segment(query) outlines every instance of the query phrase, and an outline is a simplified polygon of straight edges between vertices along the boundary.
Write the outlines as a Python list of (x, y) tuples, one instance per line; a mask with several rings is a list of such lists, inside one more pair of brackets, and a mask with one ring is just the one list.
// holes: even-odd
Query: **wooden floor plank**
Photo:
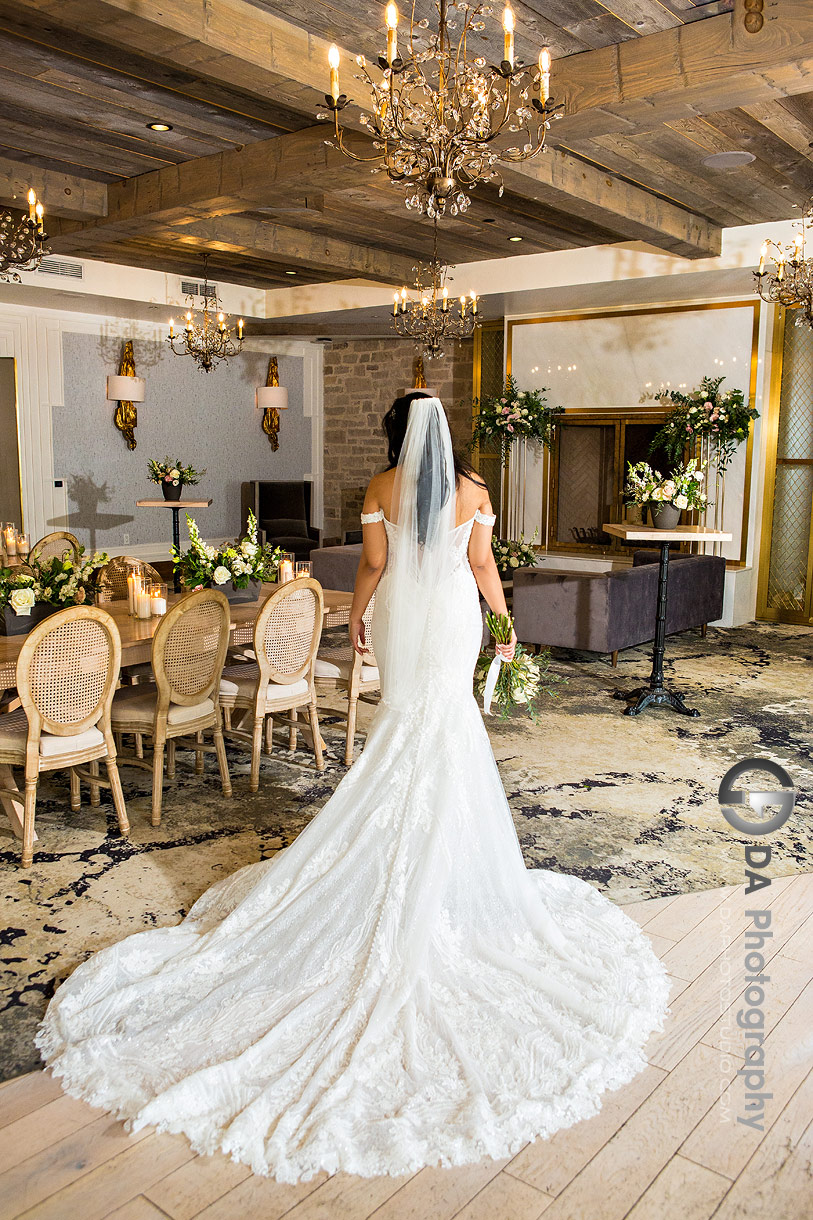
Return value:
[(168, 1220), (167, 1214), (142, 1195), (131, 1200), (106, 1216), (104, 1220)]
[(121, 1123), (109, 1115), (103, 1115), (69, 1137), (30, 1157), (0, 1176), (0, 1220), (13, 1220), (32, 1207), (64, 1190), (69, 1185), (133, 1144), (147, 1138), (149, 1132), (143, 1131), (135, 1135), (128, 1134)]
[(396, 1177), (385, 1176), (374, 1178), (363, 1178), (347, 1174), (337, 1174), (330, 1178), (284, 1215), (286, 1220), (363, 1220), (372, 1215), (404, 1185), (412, 1175)]
[(557, 1196), (585, 1166), (607, 1141), (630, 1117), (666, 1077), (665, 1070), (649, 1066), (616, 1092), (606, 1094), (602, 1109), (596, 1116), (557, 1133), (547, 1140), (538, 1140), (528, 1145), (509, 1162), (505, 1172), (517, 1177), (549, 1196)]
[(728, 1179), (690, 1161), (677, 1154), (671, 1159), (628, 1214), (625, 1220), (670, 1220), (674, 1217), (683, 1220), (708, 1220), (731, 1186)]
[(47, 1198), (22, 1214), (21, 1220), (65, 1220), (66, 1216), (77, 1217), (77, 1220), (101, 1220), (118, 1207), (143, 1193), (150, 1185), (195, 1156), (185, 1137), (178, 1135), (164, 1135), (159, 1138), (154, 1134), (143, 1140), (133, 1144), (60, 1191), (58, 1195)]
[(699, 1045), (692, 1050), (660, 1084), (545, 1211), (545, 1220), (622, 1220), (652, 1183), (698, 1122), (719, 1096), (721, 1085), (717, 1073), (717, 1052)]
[(517, 1178), (502, 1172), (494, 1178), (467, 1204), (455, 1216), (455, 1220), (496, 1220), (502, 1218), (513, 1220), (538, 1220), (551, 1202), (552, 1198)]
[(188, 1220), (230, 1191), (250, 1176), (251, 1170), (247, 1165), (236, 1163), (220, 1153), (210, 1156), (204, 1156), (188, 1162), (144, 1190), (145, 1196), (172, 1220)]
[(810, 1185), (813, 1174), (813, 1076), (812, 1072), (793, 1096), (749, 1163), (729, 1192), (715, 1215), (714, 1220), (775, 1220), (786, 1217), (796, 1220), (810, 1220), (813, 1215), (813, 1190)]
[[(63, 1095), (61, 1084), (50, 1072), (36, 1071), (13, 1079), (5, 1084), (0, 1102), (0, 1129), (18, 1120)], [(96, 1117), (100, 1113), (95, 1111)]]
[[(774, 1125), (783, 1108), (813, 1068), (813, 1043), (810, 1032), (813, 1027), (813, 982), (811, 982), (765, 1039), (765, 1090), (773, 1095), (765, 1102), (764, 1127), (766, 1132)], [(737, 1121), (740, 1115), (746, 1116), (744, 1079), (737, 1077), (691, 1133), (681, 1150), (686, 1156), (710, 1169), (733, 1179), (741, 1172), (764, 1138), (763, 1133)]]
[[(811, 980), (811, 959), (804, 962), (786, 957), (784, 950), (771, 959), (769, 984), (765, 988), (765, 1000), (763, 1006), (764, 1021), (763, 1032), (767, 1035), (783, 1017)], [(702, 1039), (703, 1043), (721, 1050), (735, 1049), (735, 1053), (742, 1053), (743, 1033), (736, 1023), (736, 1015), (742, 1006), (742, 992), (733, 992), (730, 1005)]]
[(5, 1126), (0, 1141), (0, 1175), (20, 1162), (65, 1138), (98, 1118), (100, 1112), (63, 1093), (54, 1100), (16, 1121)]
[(682, 896), (679, 901), (672, 902), (646, 924), (647, 933), (664, 936), (672, 941), (679, 941), (690, 932), (725, 900), (732, 887), (701, 891)]
[(473, 1165), (447, 1169), (435, 1168), (423, 1169), (411, 1178), (375, 1212), (375, 1220), (425, 1220), (430, 1217), (434, 1220), (450, 1220), (497, 1175), (507, 1162), (485, 1159)]
[(277, 1220), (288, 1213), (300, 1201), (310, 1195), (327, 1179), (328, 1175), (323, 1173), (306, 1182), (292, 1185), (277, 1182), (270, 1178), (252, 1176), (197, 1214), (197, 1220), (234, 1220), (245, 1217), (249, 1220), (256, 1218), (263, 1220)]

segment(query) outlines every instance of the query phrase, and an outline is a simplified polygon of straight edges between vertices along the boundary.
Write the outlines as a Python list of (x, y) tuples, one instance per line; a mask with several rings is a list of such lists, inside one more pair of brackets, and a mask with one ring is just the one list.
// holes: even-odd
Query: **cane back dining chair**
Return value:
[(155, 685), (122, 688), (115, 694), (110, 721), (115, 733), (141, 735), (152, 739), (153, 761), (122, 754), (120, 762), (152, 770), (151, 825), (158, 826), (161, 822), (165, 750), (168, 777), (173, 778), (175, 770), (175, 749), (178, 742), (196, 753), (196, 772), (203, 773), (203, 754), (213, 748), (204, 744), (204, 732), (212, 730), (224, 796), (231, 797), (232, 793), (223, 737), (219, 687), (227, 648), (230, 624), (229, 606), (225, 595), (213, 589), (205, 589), (185, 595), (162, 619), (153, 638), (151, 654)]
[[(271, 752), (274, 720), (289, 726), (289, 747), (295, 750), (299, 707), (308, 707), (308, 726), (302, 725), (311, 734), (317, 771), (325, 768), (319, 729), (313, 676), (314, 664), (321, 634), (324, 610), (321, 584), (309, 577), (287, 582), (271, 595), (262, 607), (255, 622), (253, 649), (257, 662), (236, 664), (225, 668), (220, 686), (221, 700), (226, 718), (226, 736), (251, 745), (250, 791), (257, 792), (264, 725), (266, 752)], [(231, 723), (234, 710), (243, 712), (238, 725)]]
[(63, 558), (68, 557), (75, 562), (79, 556), (79, 540), (72, 534), (65, 531), (57, 531), (48, 534), (36, 542), (29, 553), (28, 558), (28, 564), (38, 561), (43, 562), (55, 557)]
[[(32, 864), (38, 779), (41, 773), (57, 769), (70, 769), (71, 809), (80, 809), (80, 778), (91, 784), (91, 803), (98, 804), (99, 786), (110, 787), (121, 833), (127, 835), (129, 827), (118, 771), (111, 722), (111, 703), (119, 674), (121, 643), (116, 623), (108, 613), (96, 607), (78, 606), (59, 611), (33, 628), (24, 643), (17, 662), (16, 681), (22, 707), (0, 718), (0, 791), (14, 827), (19, 821), (19, 808), (22, 803), (22, 866), (27, 867)], [(24, 768), (24, 795), (22, 799), (11, 769), (15, 766)], [(105, 781), (98, 774), (98, 760), (104, 760), (109, 778)], [(83, 770), (82, 765), (89, 762), (91, 770)]]
[(336, 713), (346, 718), (345, 764), (349, 766), (353, 764), (358, 701), (374, 704), (379, 701), (371, 695), (380, 691), (380, 678), (377, 663), (372, 650), (371, 630), (375, 599), (374, 594), (364, 614), (365, 636), (368, 651), (363, 658), (350, 646), (320, 648), (315, 663), (314, 674), (317, 693), (342, 689), (347, 695), (347, 709)]

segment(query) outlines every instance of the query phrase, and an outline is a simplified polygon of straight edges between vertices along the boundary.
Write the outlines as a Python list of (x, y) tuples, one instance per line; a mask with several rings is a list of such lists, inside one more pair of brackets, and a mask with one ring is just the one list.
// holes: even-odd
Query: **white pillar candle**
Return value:
[(280, 563), (279, 568), (278, 583), (286, 583), (293, 579), (293, 567), (290, 560), (282, 560)]
[(154, 595), (151, 600), (151, 611), (153, 616), (160, 616), (166, 613), (167, 605), (165, 596), (160, 595)]
[(8, 556), (15, 556), (17, 552), (16, 537), (16, 532), (12, 529), (7, 529), (4, 533), (5, 548)]

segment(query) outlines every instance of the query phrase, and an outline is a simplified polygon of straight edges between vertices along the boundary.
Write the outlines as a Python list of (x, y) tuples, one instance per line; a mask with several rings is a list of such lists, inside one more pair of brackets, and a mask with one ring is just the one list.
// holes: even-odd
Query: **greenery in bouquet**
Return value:
[[(517, 708), (522, 708), (536, 724), (539, 717), (535, 702), (545, 694), (555, 697), (557, 693), (555, 688), (565, 680), (550, 671), (550, 652), (546, 649), (535, 655), (528, 653), (521, 644), (517, 643), (513, 661), (500, 663), (496, 683), (491, 701), (501, 718), (506, 718)], [(513, 621), (509, 615), (497, 615), (489, 611), (486, 617), (488, 628), (497, 643), (509, 643), (512, 637)], [(486, 652), (482, 652), (476, 664), (474, 675), (475, 694), (482, 698), (485, 692), (488, 675), (494, 656)]]
[(7, 568), (0, 569), (0, 609), (11, 608), (18, 615), (28, 615), (35, 604), (46, 604), (60, 609), (92, 601), (98, 570), (108, 562), (108, 555), (100, 551), (86, 557), (84, 548), (80, 546), (78, 559), (56, 556), (42, 561), (35, 559), (29, 565), (28, 572), (14, 571)]
[(530, 541), (526, 541), (521, 535), (519, 539), (502, 539), (492, 536), (492, 549), (499, 574), (504, 579), (510, 577), (517, 568), (535, 566), (537, 561), (537, 554), (533, 544), (537, 536), (537, 530)]
[(751, 422), (759, 417), (759, 411), (746, 404), (742, 389), (720, 390), (725, 377), (706, 377), (701, 380), (700, 387), (686, 394), (674, 389), (658, 396), (660, 401), (671, 401), (674, 406), (662, 427), (655, 435), (649, 450), (650, 454), (661, 448), (673, 463), (681, 460), (686, 446), (708, 438), (713, 449), (715, 463), (721, 475), (725, 472), (738, 446), (747, 439)]
[(251, 580), (269, 581), (274, 579), (282, 552), (281, 548), (259, 545), (257, 541), (257, 521), (253, 513), (249, 512), (246, 535), (225, 546), (217, 547), (203, 543), (195, 519), (186, 514), (189, 533), (189, 549), (183, 553), (173, 545), (171, 549), (174, 571), (179, 573), (183, 585), (190, 591), (212, 586), (217, 587), (231, 583), (234, 589), (245, 589)]
[(191, 486), (199, 483), (206, 470), (197, 471), (192, 465), (184, 466), (179, 459), (173, 462), (166, 456), (162, 463), (153, 459), (148, 459), (149, 480), (157, 484), (166, 484), (174, 486)]
[(693, 458), (684, 465), (679, 465), (672, 474), (664, 477), (645, 462), (629, 463), (625, 495), (626, 502), (638, 505), (655, 504), (671, 504), (682, 510), (689, 509), (703, 511), (708, 507), (708, 499), (703, 489), (704, 477), (704, 468)]
[(474, 402), (477, 413), (473, 430), (473, 442), (499, 441), (504, 456), (514, 440), (529, 440), (550, 448), (555, 422), (564, 412), (564, 408), (548, 406), (545, 397), (545, 388), (534, 390), (519, 390), (515, 379), (509, 376), (502, 394)]

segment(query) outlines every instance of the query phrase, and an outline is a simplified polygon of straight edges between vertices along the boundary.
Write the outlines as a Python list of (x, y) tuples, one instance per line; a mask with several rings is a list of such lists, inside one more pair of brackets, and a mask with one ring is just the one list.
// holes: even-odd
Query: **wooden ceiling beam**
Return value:
[(105, 184), (80, 177), (74, 177), (58, 171), (44, 169), (0, 156), (0, 204), (27, 211), (27, 191), (33, 187), (45, 209), (46, 218), (52, 215), (80, 219), (105, 216), (107, 209), (107, 188)]
[(786, 0), (769, 5), (762, 31), (750, 34), (745, 27), (745, 0), (735, 0), (735, 11), (555, 61), (551, 81), (551, 91), (564, 105), (564, 116), (552, 124), (550, 138), (555, 145), (610, 134), (629, 134), (653, 130), (661, 124), (810, 91), (813, 71), (813, 7), (808, 0)]
[(308, 231), (237, 216), (226, 216), (179, 225), (161, 234), (178, 244), (277, 263), (285, 270), (302, 268), (319, 272), (343, 272), (347, 278), (363, 278), (379, 282), (398, 285), (411, 282), (414, 274), (414, 258)]

